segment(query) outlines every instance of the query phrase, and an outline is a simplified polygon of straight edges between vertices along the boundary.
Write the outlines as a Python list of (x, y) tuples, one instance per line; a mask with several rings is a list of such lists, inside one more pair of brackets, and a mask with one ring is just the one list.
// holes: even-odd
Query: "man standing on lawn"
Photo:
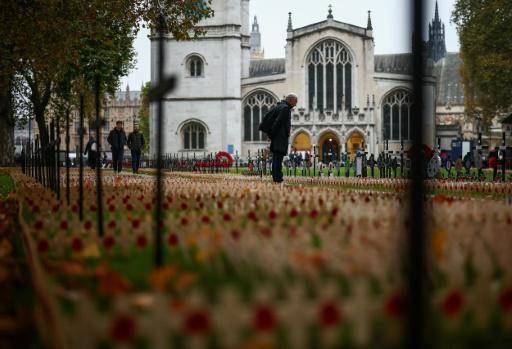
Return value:
[(124, 131), (122, 125), (122, 121), (116, 121), (116, 127), (112, 130), (111, 130), (109, 135), (107, 139), (108, 143), (111, 145), (112, 155), (113, 168), (114, 172), (120, 173), (122, 169), (123, 156), (124, 152), (124, 147), (127, 143), (127, 139)]
[(293, 93), (289, 93), (284, 100), (280, 102), (274, 108), (277, 116), (272, 124), (268, 137), (271, 139), (270, 150), (273, 154), (272, 161), (272, 173), (274, 183), (279, 183), (283, 182), (282, 163), (284, 157), (288, 151), (289, 139), (291, 127), (291, 110), (297, 105), (298, 97)]
[(134, 174), (138, 172), (142, 150), (145, 144), (145, 141), (143, 135), (139, 130), (139, 126), (135, 124), (133, 132), (129, 134), (127, 143), (128, 147), (131, 151), (131, 157), (132, 171)]

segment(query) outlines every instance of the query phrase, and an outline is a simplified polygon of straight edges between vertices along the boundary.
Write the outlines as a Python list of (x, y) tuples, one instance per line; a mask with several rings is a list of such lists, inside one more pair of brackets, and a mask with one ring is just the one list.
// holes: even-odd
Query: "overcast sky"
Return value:
[[(372, 20), (374, 31), (375, 45), (375, 54), (410, 52), (411, 34), (409, 22), (410, 0), (250, 0), (250, 12), (251, 24), (255, 15), (257, 16), (262, 36), (262, 45), (265, 50), (265, 58), (272, 58), (284, 57), (285, 53), (284, 47), (286, 43), (286, 30), (288, 18), (288, 12), (292, 12), (293, 27), (297, 28), (326, 19), (329, 4), (332, 4), (334, 19), (359, 26), (366, 27), (368, 10), (372, 10)], [(141, 30), (135, 42), (135, 48), (137, 52), (137, 60), (136, 67), (127, 77), (123, 78), (121, 86), (124, 90), (128, 82), (131, 90), (139, 90), (142, 83), (150, 80), (150, 44), (147, 30)], [(446, 35), (447, 51), (459, 51), (458, 37), (454, 26), (450, 20), (455, 0), (439, 0), (439, 12), (441, 19), (446, 24)], [(427, 17), (429, 21), (434, 17), (435, 0), (428, 0)]]

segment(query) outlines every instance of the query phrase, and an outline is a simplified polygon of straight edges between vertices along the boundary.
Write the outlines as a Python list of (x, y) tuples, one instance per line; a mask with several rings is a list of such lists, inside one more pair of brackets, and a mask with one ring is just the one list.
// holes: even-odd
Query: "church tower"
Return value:
[(251, 55), (251, 59), (264, 59), (264, 50), (262, 50), (261, 45), (261, 34), (259, 29), (259, 25), (257, 21), (257, 17), (255, 15), (254, 20), (254, 21), (252, 25), (251, 38), (250, 37)]
[(446, 53), (445, 29), (445, 25), (441, 21), (439, 16), (438, 5), (436, 0), (435, 12), (435, 16), (433, 20), (429, 25), (429, 35), (428, 46), (429, 58), (433, 59), (435, 63), (436, 62), (441, 59), (445, 57)]
[[(168, 35), (165, 41), (165, 73), (177, 76), (178, 81), (177, 88), (164, 98), (163, 105), (164, 111), (165, 153), (180, 153), (187, 157), (202, 157), (204, 153), (215, 153), (219, 151), (227, 151), (234, 154), (241, 151), (241, 80), (249, 76), (250, 39), (249, 0), (216, 0), (211, 3), (215, 15), (200, 22), (199, 26), (207, 33), (195, 40), (179, 41)], [(156, 37), (152, 37), (152, 83), (157, 81), (157, 50), (158, 42)], [(155, 135), (155, 109), (150, 108), (151, 122), (150, 127), (151, 135)], [(152, 140), (151, 153), (156, 150)]]

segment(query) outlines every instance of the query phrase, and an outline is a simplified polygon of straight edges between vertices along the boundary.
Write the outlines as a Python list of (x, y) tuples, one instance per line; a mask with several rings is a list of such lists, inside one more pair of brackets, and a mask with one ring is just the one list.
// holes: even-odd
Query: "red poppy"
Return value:
[(58, 205), (54, 205), (52, 208), (52, 212), (54, 213), (58, 212), (59, 206)]
[(271, 331), (275, 328), (277, 320), (273, 311), (270, 307), (266, 306), (260, 306), (255, 309), (253, 316), (253, 326), (259, 331)]
[(60, 223), (60, 229), (63, 230), (67, 230), (68, 228), (68, 222), (66, 220), (62, 220)]
[(507, 312), (511, 312), (512, 310), (512, 287), (510, 288), (505, 289), (500, 293), (499, 298), (499, 302), (501, 307), (503, 311)]
[(166, 210), (168, 210), (170, 206), (169, 205), (167, 202), (164, 202), (162, 205), (162, 207)]
[(34, 225), (34, 227), (36, 230), (40, 230), (43, 229), (44, 225), (42, 221), (41, 220), (37, 220)]
[(33, 205), (35, 206), (32, 206), (32, 211), (33, 213), (37, 213), (40, 212), (39, 207), (37, 205)]
[(273, 210), (269, 212), (269, 216), (268, 216), (270, 220), (272, 220), (276, 219), (277, 215), (275, 211), (274, 212)]
[(111, 204), (110, 206), (109, 204), (108, 211), (110, 212), (114, 212), (115, 210), (115, 206)]
[(405, 296), (402, 292), (397, 292), (390, 297), (386, 300), (384, 308), (386, 313), (390, 316), (396, 318), (402, 318), (405, 316), (407, 307), (407, 300)]
[(188, 223), (188, 219), (185, 217), (181, 218), (181, 222), (180, 220), (182, 226), (186, 226)]
[(83, 244), (82, 240), (78, 237), (74, 237), (76, 238), (73, 238), (71, 243), (71, 247), (74, 252), (80, 252), (83, 248)]
[(171, 233), (168, 238), (168, 242), (170, 246), (177, 246), (178, 242), (179, 242), (179, 238), (178, 237), (175, 233)]
[(37, 246), (39, 252), (44, 253), (48, 251), (49, 249), (49, 244), (47, 240), (45, 239), (41, 239), (43, 240), (39, 240)]
[(336, 216), (338, 212), (338, 208), (336, 207), (334, 207), (331, 212), (331, 214), (334, 218)]
[(183, 202), (180, 206), (182, 210), (187, 210), (188, 206), (187, 204)]
[(141, 247), (145, 247), (147, 244), (147, 240), (146, 236), (141, 234), (137, 236), (136, 241), (137, 246)]
[(217, 207), (218, 209), (222, 209), (223, 207), (223, 203), (219, 201), (217, 203)]
[(262, 227), (260, 231), (262, 235), (266, 237), (270, 237), (272, 236), (272, 232), (270, 228), (268, 227)]
[(293, 208), (290, 213), (290, 217), (292, 217), (293, 218), (298, 216), (298, 211), (294, 208)]
[(140, 227), (141, 221), (138, 219), (134, 219), (132, 222), (132, 226), (134, 229), (138, 229)]
[(129, 204), (128, 205), (127, 203), (126, 208), (128, 211), (132, 211), (133, 209), (133, 205)]
[(458, 314), (462, 308), (464, 303), (464, 299), (462, 294), (457, 290), (453, 290), (455, 291), (450, 292), (444, 299), (442, 303), (442, 310), (449, 316), (454, 316)]
[(311, 211), (309, 215), (311, 219), (316, 219), (318, 215), (318, 211), (315, 209), (311, 210)]
[(88, 220), (88, 222), (87, 220), (84, 224), (84, 228), (87, 230), (90, 230), (92, 227), (92, 222)]
[(209, 314), (205, 311), (201, 310), (197, 310), (190, 313), (186, 316), (184, 323), (184, 327), (187, 332), (194, 335), (204, 334), (206, 332), (210, 329), (210, 319)]
[(114, 229), (116, 226), (116, 222), (113, 220), (112, 220), (108, 222), (107, 227), (110, 229)]
[(118, 342), (127, 343), (132, 341), (136, 330), (136, 325), (135, 320), (131, 315), (119, 314), (113, 321), (110, 326), (110, 330), (109, 332), (111, 337)]
[(229, 213), (225, 213), (223, 216), (224, 221), (231, 221), (231, 215)]
[(321, 305), (319, 309), (318, 316), (319, 322), (325, 327), (329, 327), (337, 325), (341, 319), (341, 313), (337, 305), (331, 302), (328, 302)]
[(238, 230), (232, 230), (231, 233), (231, 235), (234, 240), (238, 240), (240, 238), (241, 234)]
[(203, 216), (201, 219), (201, 221), (205, 224), (209, 224), (210, 222), (210, 220), (208, 216)]
[(248, 219), (253, 221), (257, 221), (257, 217), (254, 211), (250, 211), (247, 216)]
[(97, 209), (95, 205), (91, 205), (89, 209), (91, 212), (95, 212)]
[(115, 245), (115, 241), (114, 237), (109, 235), (110, 236), (106, 236), (103, 240), (103, 244), (105, 248), (105, 249), (109, 250)]
[(153, 208), (152, 207), (151, 203), (146, 203), (145, 206), (145, 210), (149, 211)]

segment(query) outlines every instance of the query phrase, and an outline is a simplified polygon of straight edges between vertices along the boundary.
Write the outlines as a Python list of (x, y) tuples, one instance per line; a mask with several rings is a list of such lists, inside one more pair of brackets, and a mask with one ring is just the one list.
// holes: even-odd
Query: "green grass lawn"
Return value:
[(0, 173), (0, 198), (4, 198), (6, 197), (8, 193), (12, 191), (14, 187), (14, 183), (11, 178), (7, 173), (1, 172)]
[[(283, 167), (283, 174), (286, 176), (319, 176), (319, 171), (311, 168), (306, 169), (304, 173), (304, 168), (296, 168), (294, 173), (294, 168)], [(445, 168), (441, 168), (440, 173), (440, 177), (443, 179), (457, 179), (456, 169), (452, 168), (448, 177), (448, 172)], [(478, 171), (476, 168), (472, 168), (468, 174), (464, 168), (461, 173), (461, 177), (471, 177), (471, 179), (476, 180)], [(331, 172), (334, 177), (346, 177), (346, 171), (345, 167), (340, 167), (340, 169), (334, 168)], [(492, 181), (493, 177), (493, 169), (484, 169), (483, 174), (485, 178), (485, 181)], [(237, 174), (247, 173), (248, 169), (247, 167), (240, 167), (237, 169), (234, 167), (229, 170), (229, 173), (239, 173)], [(376, 166), (374, 169), (374, 178), (380, 178), (380, 171)], [(507, 170), (506, 177), (506, 181), (512, 181), (512, 172)], [(397, 167), (396, 178), (401, 178), (401, 169)], [(350, 177), (355, 177), (355, 170), (350, 167)], [(322, 171), (324, 176), (327, 176), (329, 171), (326, 167)], [(499, 171), (497, 175), (497, 179), (501, 179), (501, 171)], [(369, 167), (368, 170), (368, 176), (371, 177), (371, 172)], [(391, 177), (395, 178), (394, 172), (391, 170)], [(270, 169), (267, 168), (267, 174), (270, 175)], [(255, 173), (259, 173), (255, 167)], [(406, 171), (406, 177), (409, 172)]]

